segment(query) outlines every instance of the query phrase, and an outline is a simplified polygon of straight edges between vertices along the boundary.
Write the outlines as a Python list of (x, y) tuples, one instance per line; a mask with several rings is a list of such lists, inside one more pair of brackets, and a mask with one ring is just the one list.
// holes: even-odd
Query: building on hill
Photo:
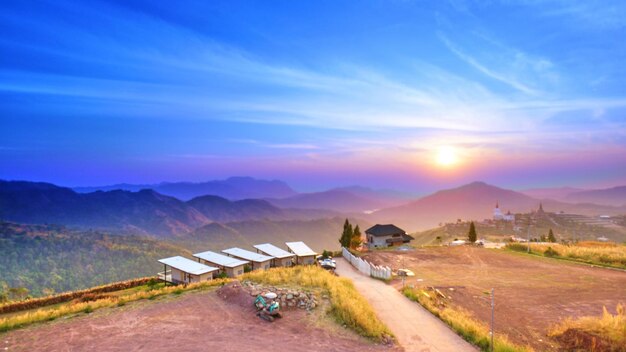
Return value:
[(311, 265), (316, 263), (316, 257), (318, 254), (309, 247), (303, 242), (299, 241), (300, 242), (287, 242), (285, 243), (291, 253), (295, 254), (295, 263), (303, 265)]
[(245, 265), (250, 264), (250, 261), (242, 260), (211, 251), (206, 251), (199, 253), (193, 254), (193, 257), (197, 258), (198, 262), (209, 265), (219, 267), (219, 274), (226, 273), (227, 276), (232, 278), (243, 274)]
[(237, 258), (248, 261), (252, 262), (252, 270), (260, 269), (265, 270), (270, 268), (271, 262), (274, 258), (270, 256), (265, 255), (249, 251), (240, 248), (235, 247), (227, 249), (221, 251), (232, 257)]
[(412, 236), (406, 234), (406, 232), (400, 228), (392, 224), (376, 224), (365, 231), (367, 242), (369, 248), (382, 248), (392, 246), (401, 245), (407, 243), (414, 239)]
[(270, 256), (274, 258), (271, 262), (271, 267), (288, 267), (293, 265), (293, 261), (295, 257), (295, 254), (286, 251), (269, 243), (265, 243), (252, 246), (257, 249), (257, 253), (261, 253)]
[(515, 215), (513, 214), (509, 211), (508, 210), (506, 214), (503, 214), (499, 207), (499, 203), (497, 201), (493, 213), (493, 220), (498, 221), (515, 221)]
[[(213, 273), (219, 270), (218, 268), (210, 266), (179, 256), (175, 256), (158, 260), (158, 262), (164, 265), (164, 272), (158, 275), (161, 280), (176, 284), (186, 284), (211, 280), (213, 279)], [(168, 273), (168, 267), (170, 268)]]

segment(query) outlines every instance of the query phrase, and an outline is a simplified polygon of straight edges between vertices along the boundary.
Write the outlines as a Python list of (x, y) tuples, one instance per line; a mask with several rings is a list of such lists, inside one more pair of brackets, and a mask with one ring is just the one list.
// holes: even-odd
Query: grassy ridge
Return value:
[[(484, 324), (476, 319), (468, 311), (458, 308), (452, 308), (448, 306), (441, 308), (433, 294), (420, 289), (405, 287), (402, 291), (405, 296), (413, 301), (418, 302), (436, 316), (442, 320), (467, 341), (481, 348), (482, 351), (490, 351), (491, 342), (489, 328)], [(516, 345), (509, 341), (505, 335), (495, 334), (494, 339), (494, 351), (499, 352), (529, 352), (533, 350), (529, 347)]]
[[(604, 306), (602, 317), (583, 317), (576, 319), (567, 318), (550, 330), (549, 335), (553, 337), (558, 337), (563, 335), (569, 330), (579, 330), (599, 336), (607, 342), (611, 351), (626, 351), (626, 307), (618, 303), (615, 315), (609, 313)], [(589, 348), (594, 346), (575, 346), (578, 348)], [(580, 343), (583, 341), (574, 341), (574, 343)]]
[(41, 308), (33, 311), (29, 311), (19, 314), (15, 314), (4, 318), (0, 318), (0, 332), (7, 331), (36, 323), (53, 320), (60, 317), (80, 313), (89, 313), (97, 309), (116, 306), (122, 306), (129, 302), (145, 299), (153, 299), (160, 296), (171, 294), (180, 294), (187, 291), (199, 290), (222, 285), (229, 281), (229, 279), (219, 279), (190, 284), (186, 286), (164, 286), (151, 287), (147, 285), (141, 288), (131, 290), (130, 294), (97, 296), (95, 300), (86, 302), (78, 301), (67, 302), (50, 308)]
[[(618, 244), (597, 242), (588, 241), (570, 245), (556, 244), (530, 244), (531, 253), (555, 258), (581, 262), (591, 264), (626, 269), (626, 246)], [(527, 252), (527, 244), (512, 243), (507, 245), (506, 248), (512, 250), (522, 252)]]
[(144, 277), (130, 280), (112, 283), (83, 290), (79, 290), (66, 292), (60, 294), (14, 302), (9, 302), (4, 304), (0, 304), (0, 314), (13, 312), (43, 307), (50, 305), (66, 302), (76, 299), (89, 294), (94, 294), (118, 291), (130, 288), (147, 284), (149, 281), (154, 279), (150, 277)]
[(312, 288), (321, 288), (327, 291), (331, 298), (331, 313), (339, 321), (354, 329), (361, 335), (377, 340), (381, 340), (387, 336), (393, 336), (390, 331), (378, 318), (373, 309), (364, 297), (358, 293), (351, 280), (334, 276), (325, 270), (315, 266), (299, 266), (292, 268), (276, 268), (264, 271), (254, 271), (246, 274), (241, 278), (257, 282), (272, 285), (293, 285)]

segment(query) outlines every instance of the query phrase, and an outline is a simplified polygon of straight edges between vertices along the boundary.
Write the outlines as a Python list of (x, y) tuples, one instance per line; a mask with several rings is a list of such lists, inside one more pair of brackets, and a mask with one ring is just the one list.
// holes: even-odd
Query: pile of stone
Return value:
[(266, 286), (254, 283), (250, 281), (243, 281), (242, 284), (243, 289), (247, 291), (251, 296), (256, 297), (259, 295), (265, 296), (268, 292), (274, 292), (277, 296), (276, 300), (280, 303), (282, 309), (298, 308), (302, 309), (311, 310), (315, 308), (319, 305), (318, 298), (314, 293), (306, 291), (270, 286)]

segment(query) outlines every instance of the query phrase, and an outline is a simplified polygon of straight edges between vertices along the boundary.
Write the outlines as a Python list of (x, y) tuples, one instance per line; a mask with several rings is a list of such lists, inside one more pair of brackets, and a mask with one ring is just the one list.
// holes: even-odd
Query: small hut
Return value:
[(272, 261), (273, 257), (245, 250), (237, 247), (226, 249), (221, 251), (232, 257), (237, 258), (244, 260), (250, 261), (252, 264), (252, 270), (263, 269), (261, 270), (269, 269)]
[(271, 262), (271, 267), (287, 267), (293, 265), (293, 259), (295, 258), (295, 254), (286, 251), (269, 243), (254, 245), (257, 251), (257, 253), (261, 253), (275, 258)]
[[(210, 266), (179, 256), (176, 256), (157, 260), (164, 265), (164, 272), (159, 274), (159, 278), (166, 282), (177, 284), (187, 284), (197, 282), (212, 280), (214, 272), (218, 271), (218, 268)], [(168, 266), (170, 269), (168, 272)]]
[(314, 251), (303, 242), (299, 241), (300, 242), (286, 242), (287, 247), (291, 253), (295, 254), (296, 264), (303, 264), (308, 265), (315, 264), (315, 260), (318, 253)]
[(219, 267), (219, 274), (224, 273), (229, 277), (235, 277), (243, 274), (245, 265), (251, 263), (248, 261), (242, 260), (211, 251), (207, 251), (199, 253), (193, 254), (193, 257), (197, 258), (198, 262), (213, 266)]

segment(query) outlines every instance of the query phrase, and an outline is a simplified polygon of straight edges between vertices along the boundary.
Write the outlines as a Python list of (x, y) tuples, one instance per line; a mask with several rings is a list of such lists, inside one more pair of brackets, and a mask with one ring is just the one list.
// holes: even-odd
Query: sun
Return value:
[(442, 147), (437, 151), (436, 160), (437, 165), (444, 167), (449, 167), (453, 166), (458, 163), (458, 157), (456, 152), (453, 148), (449, 147)]

